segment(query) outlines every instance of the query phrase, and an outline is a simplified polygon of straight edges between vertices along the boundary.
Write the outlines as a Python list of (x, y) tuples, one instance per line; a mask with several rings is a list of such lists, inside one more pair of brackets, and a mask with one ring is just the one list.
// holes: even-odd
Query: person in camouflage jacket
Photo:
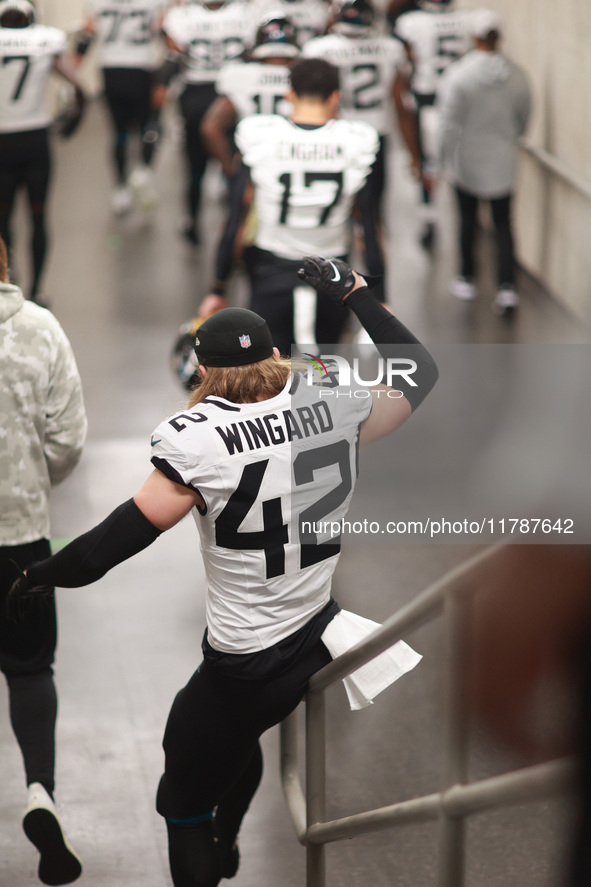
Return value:
[(86, 435), (87, 425), (80, 378), (70, 343), (56, 318), (47, 310), (25, 299), (20, 289), (9, 283), (5, 245), (0, 237), (0, 666), (8, 685), (11, 723), (23, 756), (28, 788), (28, 801), (23, 822), (24, 831), (40, 852), (39, 877), (45, 884), (64, 884), (75, 880), (81, 872), (80, 862), (65, 840), (53, 803), (57, 697), (52, 668), (57, 638), (55, 601), (52, 588), (46, 595), (38, 596), (18, 618), (11, 618), (6, 607), (6, 595), (19, 570), (50, 555), (49, 495), (51, 486), (67, 478), (79, 460)]

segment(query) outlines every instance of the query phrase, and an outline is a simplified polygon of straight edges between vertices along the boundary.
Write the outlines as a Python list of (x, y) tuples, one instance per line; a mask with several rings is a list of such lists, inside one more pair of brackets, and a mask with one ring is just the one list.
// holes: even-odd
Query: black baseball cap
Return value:
[(251, 364), (265, 359), (273, 355), (273, 344), (270, 331), (264, 319), (254, 312), (244, 308), (226, 308), (216, 313), (204, 321), (196, 332), (195, 349), (199, 363), (211, 367), (232, 367)]

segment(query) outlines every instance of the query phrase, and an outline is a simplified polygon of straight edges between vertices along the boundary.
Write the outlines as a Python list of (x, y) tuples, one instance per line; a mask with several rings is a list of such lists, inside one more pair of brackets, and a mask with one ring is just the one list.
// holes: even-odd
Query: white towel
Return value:
[[(415, 668), (423, 657), (404, 642), (400, 640), (374, 659), (343, 679), (351, 710), (358, 710), (371, 704), (374, 697), (405, 674)], [(380, 627), (378, 623), (342, 609), (326, 628), (322, 635), (322, 639), (333, 659), (344, 653)]]

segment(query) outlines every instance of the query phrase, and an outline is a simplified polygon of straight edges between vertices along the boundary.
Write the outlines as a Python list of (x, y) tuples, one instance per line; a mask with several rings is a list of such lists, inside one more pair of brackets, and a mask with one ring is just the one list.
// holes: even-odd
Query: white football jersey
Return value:
[(199, 4), (173, 7), (165, 16), (162, 29), (186, 55), (182, 78), (184, 82), (193, 84), (214, 83), (222, 66), (228, 62), (237, 59), (252, 42), (252, 22), (251, 15), (245, 3), (240, 0), (233, 0), (217, 10), (213, 10)]
[(303, 56), (322, 58), (339, 68), (340, 76), (341, 100), (341, 115), (349, 119), (362, 120), (374, 126), (382, 136), (387, 134), (392, 128), (391, 108), (393, 83), (397, 70), (406, 61), (403, 46), (397, 39), (372, 33), (363, 37), (352, 37), (336, 34), (329, 35), (311, 40), (303, 49)]
[(297, 29), (297, 37), (299, 45), (303, 47), (308, 40), (323, 33), (326, 29), (328, 18), (329, 4), (323, 0), (251, 0), (251, 9), (256, 26), (264, 16), (269, 14), (285, 16), (290, 19)]
[(52, 117), (44, 105), (45, 91), (55, 58), (65, 50), (67, 40), (65, 32), (56, 28), (35, 24), (23, 28), (0, 28), (0, 132), (24, 131), (44, 128), (51, 123)]
[(155, 69), (161, 60), (162, 47), (163, 43), (160, 31), (160, 19), (167, 4), (162, 0), (90, 0), (90, 10), (96, 26), (98, 42), (97, 49), (97, 58), (101, 67), (129, 67), (150, 70)]
[(328, 378), (325, 385), (308, 385), (305, 375), (296, 375), (277, 396), (257, 403), (238, 405), (218, 397), (210, 397), (190, 410), (171, 416), (157, 427), (151, 439), (153, 464), (166, 475), (198, 490), (207, 506), (204, 514), (194, 513), (199, 531), (207, 581), (206, 608), (209, 641), (214, 648), (223, 652), (246, 653), (266, 649), (301, 628), (327, 604), (340, 547), (339, 527), (319, 525), (342, 520), (348, 508), (356, 480), (359, 425), (371, 412), (371, 397), (368, 390), (337, 387), (336, 379)]
[(431, 95), (436, 92), (440, 76), (450, 63), (462, 56), (472, 47), (470, 23), (475, 10), (462, 9), (433, 12), (418, 10), (406, 13), (397, 20), (395, 28), (396, 34), (411, 47), (414, 61), (414, 71), (412, 77), (412, 88), (415, 93), (422, 95)]
[(290, 71), (286, 66), (254, 61), (247, 62), (235, 61), (223, 66), (216, 81), (217, 94), (226, 96), (232, 103), (239, 118), (255, 114), (280, 114), (287, 117), (291, 112), (293, 106), (284, 98), (290, 87)]
[(235, 139), (255, 188), (254, 202), (258, 227), (255, 240), (257, 246), (283, 258), (296, 259), (312, 254), (332, 256), (346, 255), (350, 247), (352, 209), (356, 194), (365, 183), (379, 148), (378, 134), (373, 127), (358, 121), (334, 119), (322, 126), (312, 127), (300, 126), (283, 117), (260, 115), (244, 118), (236, 127)]

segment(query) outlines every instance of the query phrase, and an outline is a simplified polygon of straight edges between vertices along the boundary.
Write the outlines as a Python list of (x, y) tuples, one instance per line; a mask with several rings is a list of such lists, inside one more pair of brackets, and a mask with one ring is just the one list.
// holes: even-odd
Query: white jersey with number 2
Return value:
[(258, 115), (244, 118), (237, 127), (235, 139), (255, 188), (254, 198), (258, 227), (254, 244), (283, 258), (296, 259), (312, 254), (331, 256), (345, 255), (350, 247), (350, 223), (355, 196), (365, 183), (379, 148), (378, 132), (366, 123), (341, 119), (332, 119), (323, 126), (303, 127), (279, 116)]
[(397, 70), (405, 60), (405, 54), (400, 41), (388, 36), (376, 34), (356, 38), (337, 34), (331, 34), (310, 40), (303, 50), (303, 56), (322, 58), (338, 67), (340, 74), (341, 102), (340, 114), (347, 119), (362, 120), (376, 127), (380, 135), (386, 135), (392, 128), (391, 113), (393, 83)]
[(66, 46), (66, 34), (60, 29), (34, 24), (24, 28), (0, 28), (0, 132), (13, 132), (40, 129), (48, 126), (52, 119), (44, 104), (46, 86), (55, 58), (63, 52)]
[(277, 396), (257, 403), (236, 404), (212, 395), (203, 402), (160, 423), (152, 437), (152, 463), (168, 477), (199, 491), (207, 507), (203, 514), (195, 512), (207, 580), (206, 609), (209, 641), (215, 649), (226, 652), (247, 653), (266, 649), (300, 629), (327, 604), (340, 548), (339, 523), (347, 512), (356, 479), (359, 426), (372, 410), (369, 390), (339, 387), (335, 377), (326, 378), (321, 385), (308, 385), (304, 375), (296, 375)]

